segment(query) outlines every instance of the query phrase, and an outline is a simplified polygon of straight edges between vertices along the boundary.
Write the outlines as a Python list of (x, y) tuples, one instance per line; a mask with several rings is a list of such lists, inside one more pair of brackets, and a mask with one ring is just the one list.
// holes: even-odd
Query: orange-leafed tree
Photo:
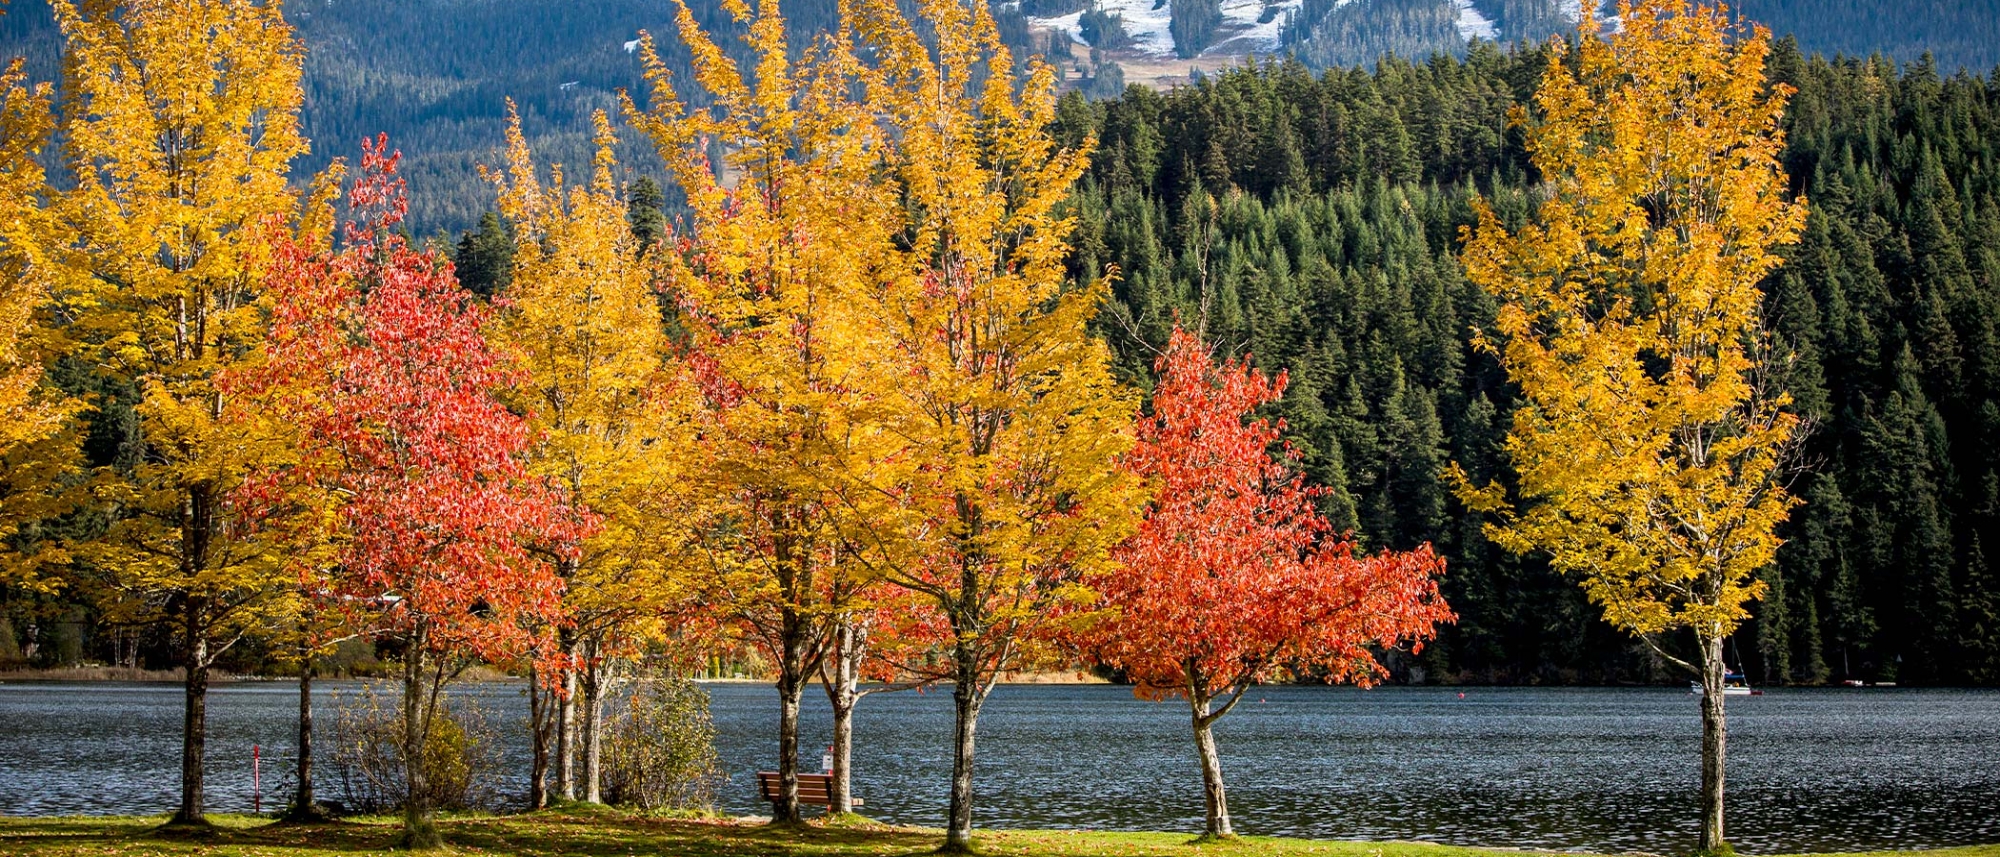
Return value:
[(1374, 649), (1429, 639), (1437, 623), (1454, 620), (1436, 588), (1445, 563), (1428, 546), (1361, 557), (1354, 542), (1335, 532), (1313, 504), (1318, 491), (1304, 483), (1291, 451), (1279, 438), (1283, 426), (1254, 416), (1256, 409), (1282, 397), (1286, 376), (1267, 377), (1241, 360), (1217, 364), (1200, 336), (1177, 327), (1155, 365), (1159, 378), (1149, 413), (1138, 418), (1137, 443), (1123, 461), (1132, 472), (1152, 482), (1155, 492), (1139, 530), (1115, 552), (1125, 569), (1101, 583), (1108, 616), (1084, 635), (1099, 661), (1125, 671), (1141, 698), (1183, 697), (1189, 703), (1205, 791), (1206, 837), (1234, 837), (1212, 728), (1257, 682), (1298, 675), (1369, 686), (1386, 676)]
[(561, 606), (561, 581), (533, 545), (554, 545), (558, 555), (574, 552), (595, 521), (570, 514), (558, 490), (528, 474), (528, 424), (500, 398), (517, 374), (489, 345), (481, 331), (487, 312), (434, 253), (415, 251), (393, 232), (407, 204), (384, 139), (366, 148), (350, 201), (354, 214), (340, 253), (278, 241), (269, 282), (274, 318), (268, 371), (292, 392), (283, 397), (300, 432), (301, 454), (284, 478), (338, 498), (336, 546), (326, 581), (339, 602), (366, 613), (369, 624), (403, 643), (403, 757), (406, 779), (404, 846), (418, 849), (441, 845), (426, 792), (425, 748), (444, 682), (473, 659), (496, 660), (518, 656), (536, 642), (527, 629), (552, 625)]

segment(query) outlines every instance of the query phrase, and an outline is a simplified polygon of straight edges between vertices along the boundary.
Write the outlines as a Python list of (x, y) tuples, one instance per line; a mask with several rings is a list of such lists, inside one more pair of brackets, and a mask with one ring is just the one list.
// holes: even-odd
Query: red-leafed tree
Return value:
[(431, 252), (418, 252), (393, 232), (407, 207), (402, 184), (384, 138), (366, 145), (340, 253), (280, 241), (269, 282), (275, 313), (266, 380), (301, 434), (299, 458), (284, 479), (298, 490), (331, 498), (338, 533), (325, 582), (342, 604), (364, 613), (378, 632), (402, 641), (406, 848), (440, 845), (427, 800), (424, 753), (443, 683), (467, 662), (517, 657), (537, 642), (526, 628), (551, 626), (559, 616), (561, 582), (534, 546), (572, 551), (588, 524), (563, 513), (556, 489), (528, 478), (523, 461), (529, 442), (525, 421), (495, 395), (515, 378), (481, 333), (487, 311), (459, 287), (449, 265)]
[(1116, 551), (1125, 568), (1101, 585), (1109, 616), (1090, 630), (1090, 645), (1102, 663), (1125, 671), (1143, 699), (1187, 699), (1206, 789), (1206, 837), (1233, 837), (1212, 727), (1258, 682), (1294, 674), (1371, 686), (1386, 673), (1370, 648), (1431, 638), (1436, 623), (1455, 619), (1440, 597), (1435, 580), (1445, 563), (1428, 547), (1361, 557), (1352, 541), (1334, 532), (1313, 504), (1318, 490), (1305, 485), (1279, 435), (1283, 425), (1254, 417), (1255, 408), (1281, 398), (1286, 376), (1267, 378), (1240, 360), (1217, 365), (1201, 338), (1177, 327), (1155, 368), (1160, 376), (1150, 411), (1138, 419), (1137, 444), (1124, 460), (1129, 469), (1152, 482), (1156, 492), (1141, 528)]

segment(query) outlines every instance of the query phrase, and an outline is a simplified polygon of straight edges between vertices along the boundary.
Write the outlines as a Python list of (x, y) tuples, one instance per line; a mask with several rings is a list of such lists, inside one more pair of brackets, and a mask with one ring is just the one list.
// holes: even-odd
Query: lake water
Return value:
[[(1694, 844), (1699, 726), (1695, 699), (1673, 689), (1462, 689), (1382, 688), (1273, 687), (1259, 690), (1217, 727), (1234, 818), (1242, 833), (1604, 851), (1684, 852)], [(1729, 830), (1738, 847), (1754, 852), (1859, 850), (2000, 843), (2000, 691), (1787, 689), (1730, 701)], [(979, 726), (976, 816), (979, 826), (1195, 831), (1201, 824), (1200, 787), (1184, 705), (1136, 701), (1125, 688), (1102, 686), (1003, 686), (994, 693)], [(181, 696), (172, 684), (0, 684), (0, 814), (165, 813), (175, 804)], [(855, 789), (870, 816), (897, 823), (942, 826), (950, 759), (950, 694), (881, 694), (864, 699), (856, 723)], [(248, 811), (251, 804), (251, 746), (263, 747), (266, 807), (283, 791), (297, 698), (290, 684), (250, 682), (217, 686), (211, 694), (209, 800), (214, 811)], [(767, 685), (709, 684), (726, 771), (725, 808), (738, 813), (767, 812), (754, 798), (754, 771), (773, 767), (776, 695)], [(525, 697), (518, 683), (462, 686), (459, 697), (479, 703), (502, 734), (516, 794), (525, 773)], [(809, 688), (803, 729), (811, 767), (831, 732), (823, 694)], [(323, 682), (321, 724), (356, 684)], [(339, 797), (329, 777), (321, 794)]]

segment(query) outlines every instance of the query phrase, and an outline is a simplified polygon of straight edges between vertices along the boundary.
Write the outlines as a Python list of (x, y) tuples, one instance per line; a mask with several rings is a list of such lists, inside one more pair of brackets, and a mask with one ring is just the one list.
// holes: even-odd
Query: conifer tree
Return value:
[(487, 212), (481, 216), (476, 229), (464, 232), (457, 243), (453, 259), (456, 273), (461, 286), (482, 297), (491, 297), (505, 291), (510, 284), (513, 271), (516, 240), (497, 212)]

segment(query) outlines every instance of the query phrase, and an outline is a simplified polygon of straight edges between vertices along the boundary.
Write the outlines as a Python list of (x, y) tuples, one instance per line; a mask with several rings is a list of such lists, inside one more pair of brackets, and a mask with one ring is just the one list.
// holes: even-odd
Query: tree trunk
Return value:
[(604, 668), (597, 643), (592, 639), (583, 643), (584, 660), (581, 667), (582, 715), (580, 724), (583, 786), (583, 800), (592, 803), (602, 803), (600, 787), (601, 779), (601, 747), (602, 705), (605, 677)]
[(954, 756), (949, 800), (947, 834), (941, 853), (972, 853), (973, 758), (977, 718), (983, 701), (977, 669), (977, 660), (968, 652), (960, 651), (953, 694), (955, 715)]
[(529, 670), (529, 683), (531, 755), (531, 768), (527, 800), (530, 810), (540, 810), (548, 806), (548, 777), (550, 766), (553, 709), (550, 690), (544, 686), (539, 666), (531, 662)]
[[(556, 698), (556, 746), (555, 763), (557, 796), (566, 801), (574, 801), (576, 796), (574, 754), (576, 678), (574, 669), (567, 665), (562, 673), (561, 691)], [(565, 655), (576, 655), (575, 642), (565, 631), (560, 645)]]
[(1726, 756), (1725, 683), (1726, 666), (1723, 655), (1723, 639), (1718, 636), (1702, 640), (1703, 655), (1701, 711), (1702, 717), (1702, 774), (1700, 852), (1713, 854), (1725, 847), (1724, 824), (1724, 777)]
[(858, 698), (850, 696), (845, 703), (833, 708), (833, 734), (832, 738), (829, 795), (829, 814), (849, 814), (853, 812), (851, 785), (852, 727), (854, 709)]
[(801, 700), (804, 688), (804, 677), (799, 665), (802, 660), (798, 650), (802, 646), (798, 640), (786, 639), (785, 653), (777, 686), (781, 704), (779, 727), (779, 755), (780, 799), (773, 807), (773, 824), (789, 824), (803, 821), (798, 799), (798, 724)]
[(1190, 693), (1193, 730), (1203, 778), (1206, 819), (1204, 838), (1235, 839), (1227, 805), (1226, 795), (1218, 753), (1211, 727), (1216, 718), (1210, 711), (1210, 699)]
[(857, 656), (859, 649), (856, 632), (851, 623), (843, 621), (834, 626), (830, 668), (822, 673), (833, 719), (829, 796), (829, 814), (853, 813), (851, 790), (852, 720), (859, 699)]
[(302, 660), (299, 682), (299, 701), (297, 755), (297, 788), (294, 800), (295, 811), (309, 813), (316, 803), (313, 785), (313, 756), (312, 733), (313, 728), (312, 683), (314, 668), (311, 657)]
[(405, 657), (403, 700), (404, 717), (403, 756), (406, 784), (403, 834), (400, 847), (416, 850), (428, 850), (442, 847), (442, 839), (435, 825), (434, 810), (429, 801), (428, 774), (424, 751), (429, 731), (429, 708), (425, 703), (425, 638), (420, 630), (413, 633)]
[(186, 608), (183, 632), (186, 657), (184, 694), (185, 698), (180, 805), (170, 824), (177, 825), (207, 825), (204, 810), (205, 708), (209, 671), (208, 641), (199, 629), (199, 607), (189, 603)]
[(299, 686), (298, 731), (296, 773), (297, 783), (292, 805), (285, 817), (286, 821), (298, 823), (315, 823), (329, 820), (329, 816), (317, 802), (314, 787), (314, 773), (312, 684), (316, 668), (309, 652), (302, 660)]

